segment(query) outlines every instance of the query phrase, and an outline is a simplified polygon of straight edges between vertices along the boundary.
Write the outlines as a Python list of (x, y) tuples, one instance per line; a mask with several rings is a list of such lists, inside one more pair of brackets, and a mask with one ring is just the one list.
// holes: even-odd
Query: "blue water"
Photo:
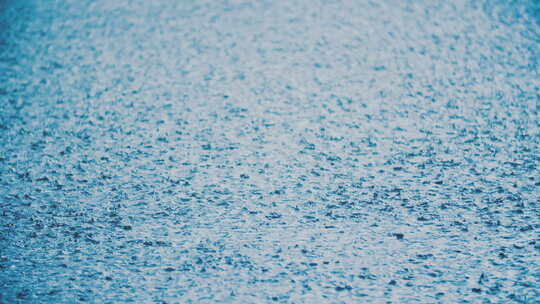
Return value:
[(234, 1), (79, 1), (6, 0), (0, 3), (0, 303), (540, 303), (540, 3), (536, 1)]

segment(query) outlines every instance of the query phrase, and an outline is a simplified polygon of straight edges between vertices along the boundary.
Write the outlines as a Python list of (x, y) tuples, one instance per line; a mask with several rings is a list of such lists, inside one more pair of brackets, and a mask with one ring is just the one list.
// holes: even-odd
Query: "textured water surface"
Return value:
[(10, 0), (0, 2), (0, 303), (540, 303), (540, 5), (538, 1), (138, 1), (51, 1)]

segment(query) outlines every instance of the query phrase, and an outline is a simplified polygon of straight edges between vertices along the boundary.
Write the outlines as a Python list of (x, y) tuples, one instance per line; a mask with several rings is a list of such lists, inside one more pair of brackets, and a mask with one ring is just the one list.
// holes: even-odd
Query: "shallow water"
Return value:
[(0, 303), (540, 303), (540, 80), (539, 76), (540, 6), (536, 1), (424, 1), (60, 1), (3, 1), (0, 8)]

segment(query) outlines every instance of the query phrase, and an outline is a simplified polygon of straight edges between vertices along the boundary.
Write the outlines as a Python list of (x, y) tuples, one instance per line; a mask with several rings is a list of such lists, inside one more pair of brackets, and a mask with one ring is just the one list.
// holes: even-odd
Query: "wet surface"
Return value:
[(540, 171), (539, 84), (540, 7), (536, 1), (515, 1), (511, 5), (496, 1), (293, 1), (4, 1), (1, 5), (0, 60), (0, 303), (483, 303), (540, 303)]

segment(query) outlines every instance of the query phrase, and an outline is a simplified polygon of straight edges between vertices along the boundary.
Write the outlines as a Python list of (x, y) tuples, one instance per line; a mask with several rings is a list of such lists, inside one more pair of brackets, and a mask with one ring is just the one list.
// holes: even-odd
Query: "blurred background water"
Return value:
[(57, 1), (8, 0), (0, 2), (0, 303), (540, 303), (540, 150), (539, 87), (540, 3), (536, 1), (183, 1)]

